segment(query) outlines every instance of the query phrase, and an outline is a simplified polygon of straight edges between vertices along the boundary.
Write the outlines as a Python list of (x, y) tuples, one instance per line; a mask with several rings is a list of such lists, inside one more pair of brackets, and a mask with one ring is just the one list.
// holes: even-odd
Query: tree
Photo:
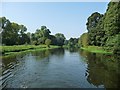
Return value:
[(115, 41), (117, 42), (114, 43), (113, 52), (115, 54), (119, 54), (120, 56), (120, 35), (119, 33), (116, 37)]
[(32, 40), (30, 31), (29, 33), (28, 31), (27, 34), (26, 34), (28, 38), (27, 42), (29, 43), (27, 44), (31, 44)]
[(88, 41), (89, 37), (88, 39), (88, 33), (83, 33), (79, 39), (79, 41), (78, 42), (80, 47), (84, 47), (88, 46)]
[(47, 39), (46, 38), (45, 43), (47, 46), (48, 47), (50, 47), (51, 41), (50, 39)]
[(90, 32), (90, 31), (95, 29), (99, 21), (103, 16), (104, 15), (97, 12), (93, 13), (87, 20), (87, 24), (86, 22), (88, 32)]
[(77, 49), (78, 45), (78, 38), (70, 38), (68, 41), (68, 46), (71, 47), (76, 47)]
[(64, 45), (68, 45), (69, 40), (65, 40), (64, 43)]
[(105, 46), (109, 47), (111, 49), (116, 46), (114, 45), (118, 42), (120, 41), (117, 39), (120, 33), (120, 1), (118, 2), (110, 2), (108, 5), (107, 11), (106, 11), (105, 15), (104, 24), (104, 28), (107, 40), (106, 39), (106, 43)]
[[(110, 2), (108, 5), (108, 7), (104, 15), (100, 14), (96, 12), (91, 15), (88, 19), (87, 26), (89, 38), (89, 45), (102, 46), (108, 47), (108, 50), (113, 50), (115, 54), (116, 52), (117, 54), (120, 53), (119, 45), (120, 43), (119, 36), (120, 38), (120, 1), (116, 2)], [(82, 41), (81, 39), (80, 42)]]
[(53, 45), (57, 45), (57, 41), (55, 36), (54, 35), (50, 35), (49, 38), (51, 41), (52, 46)]
[(24, 44), (27, 43), (25, 42), (29, 43), (29, 39), (25, 32), (27, 31), (27, 29), (24, 25), (20, 25), (14, 22), (10, 22), (9, 20), (4, 17), (1, 17), (0, 20), (1, 21), (3, 22), (0, 22), (0, 24), (2, 28), (1, 33), (2, 39), (2, 43), (6, 45), (18, 45), (21, 44), (19, 45)]
[(57, 41), (57, 45), (61, 46), (64, 45), (64, 42), (66, 38), (65, 38), (64, 34), (59, 33), (55, 34), (55, 36)]
[(112, 35), (112, 36), (116, 34), (119, 34), (120, 32), (120, 1), (118, 2), (110, 2), (108, 5), (108, 6), (107, 10), (105, 14), (104, 25), (104, 30), (107, 32), (105, 32), (108, 37)]
[(35, 34), (32, 36), (34, 36), (34, 40), (36, 40), (38, 44), (45, 44), (45, 40), (48, 39), (49, 39), (50, 35), (50, 33), (51, 33), (49, 29), (48, 30), (46, 26), (41, 26), (41, 28), (36, 30)]
[[(11, 22), (7, 19), (4, 17), (2, 17), (0, 18), (1, 22), (0, 21), (2, 28), (1, 32), (2, 40), (2, 44), (9, 45), (10, 43), (10, 38), (11, 36), (12, 38), (11, 33), (12, 35), (11, 28)], [(9, 37), (9, 36), (10, 36), (10, 37)]]
[(88, 22), (86, 23), (88, 31), (89, 37), (89, 44), (92, 45), (96, 45), (100, 46), (101, 44), (100, 40), (101, 41), (100, 39), (104, 34), (102, 30), (103, 30), (102, 23), (103, 18), (103, 14), (101, 14), (97, 12), (93, 13), (88, 19)]

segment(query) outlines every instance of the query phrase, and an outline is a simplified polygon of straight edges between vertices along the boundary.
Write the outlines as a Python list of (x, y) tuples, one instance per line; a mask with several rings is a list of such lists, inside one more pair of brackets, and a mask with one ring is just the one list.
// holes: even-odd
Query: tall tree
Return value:
[(104, 15), (97, 12), (93, 13), (87, 20), (87, 24), (86, 22), (88, 32), (95, 29), (99, 21), (103, 16)]
[(111, 2), (108, 4), (108, 8), (105, 14), (104, 25), (104, 29), (106, 32), (105, 31), (106, 35), (110, 36), (113, 35), (120, 33), (120, 1), (118, 2)]
[(14, 22), (10, 22), (9, 20), (4, 17), (0, 17), (0, 22), (1, 20), (0, 24), (1, 28), (2, 42), (2, 44), (8, 45), (12, 45), (25, 44), (27, 42), (29, 42), (29, 39), (25, 32), (27, 31), (27, 29), (24, 25), (20, 25)]
[(114, 47), (116, 42), (118, 42), (117, 36), (118, 37), (120, 33), (120, 1), (118, 2), (110, 2), (108, 5), (108, 7), (106, 13), (105, 12), (104, 26), (105, 33), (107, 37), (106, 44), (106, 46), (113, 48)]
[[(100, 42), (97, 42), (102, 36), (100, 36), (103, 33), (101, 29), (103, 28), (100, 26), (101, 23), (100, 22), (102, 22), (102, 17), (103, 17), (103, 14), (100, 14), (100, 13), (96, 12), (91, 15), (88, 19), (88, 22), (86, 24), (87, 25), (88, 33), (89, 34), (89, 43), (90, 45), (100, 45)], [(99, 30), (99, 33), (98, 33), (98, 30)], [(98, 25), (99, 25), (99, 26)]]

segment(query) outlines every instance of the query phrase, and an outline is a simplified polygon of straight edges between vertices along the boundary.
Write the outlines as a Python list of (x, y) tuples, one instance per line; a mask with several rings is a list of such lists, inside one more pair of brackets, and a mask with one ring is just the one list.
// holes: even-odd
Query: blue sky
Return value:
[(36, 29), (41, 27), (43, 25), (47, 26), (50, 29), (51, 33), (51, 34), (62, 33), (66, 36), (67, 40), (68, 39), (71, 37), (80, 37), (81, 34), (85, 32), (87, 32), (86, 26), (87, 18), (94, 12), (105, 13), (107, 6), (108, 2), (18, 2), (5, 2), (7, 3), (2, 3), (2, 13), (0, 13), (0, 16), (4, 16), (10, 20), (11, 22), (15, 22), (19, 24), (22, 24), (26, 26), (28, 30), (26, 31), (31, 32), (35, 32)]

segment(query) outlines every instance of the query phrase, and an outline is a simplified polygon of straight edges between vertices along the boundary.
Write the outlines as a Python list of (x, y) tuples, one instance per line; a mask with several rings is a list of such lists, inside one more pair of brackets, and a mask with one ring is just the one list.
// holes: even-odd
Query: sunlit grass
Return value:
[(40, 50), (44, 50), (56, 48), (59, 48), (59, 46), (56, 46), (50, 45), (50, 48), (49, 48), (45, 45), (36, 45), (38, 46), (34, 45), (15, 45), (13, 46), (0, 46), (0, 51), (3, 55), (7, 55), (20, 52), (23, 51), (31, 51), (35, 50), (33, 51)]
[(114, 52), (110, 51), (107, 51), (105, 48), (105, 47), (92, 46), (89, 46), (85, 47), (81, 47), (81, 49), (91, 52), (95, 53), (99, 53), (108, 54), (112, 54)]

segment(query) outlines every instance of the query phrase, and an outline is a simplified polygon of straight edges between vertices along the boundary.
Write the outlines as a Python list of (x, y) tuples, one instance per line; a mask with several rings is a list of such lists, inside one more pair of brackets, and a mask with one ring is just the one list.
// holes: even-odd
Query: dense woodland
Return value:
[(106, 14), (101, 14), (97, 12), (94, 12), (87, 20), (87, 24), (86, 22), (88, 32), (83, 34), (82, 36), (81, 34), (80, 40), (81, 46), (84, 47), (90, 45), (94, 46), (98, 46), (105, 47), (105, 49), (110, 50), (111, 50), (116, 54), (120, 54), (120, 1), (118, 2), (110, 2), (108, 5), (108, 7), (105, 13)]
[(61, 46), (66, 45), (70, 47), (81, 47), (94, 46), (98, 46), (103, 47), (108, 50), (112, 50), (115, 54), (119, 54), (120, 52), (120, 1), (118, 2), (110, 2), (106, 11), (105, 14), (101, 14), (97, 12), (95, 12), (89, 16), (86, 23), (88, 32), (81, 35), (80, 38), (72, 38), (72, 37), (68, 40), (67, 41), (64, 35), (65, 34), (60, 33), (54, 34), (56, 35), (51, 35), (51, 31), (45, 26), (42, 26), (38, 29), (36, 29), (35, 33), (33, 33), (27, 32), (27, 30), (26, 26), (17, 24), (17, 23), (11, 21), (5, 17), (0, 17), (0, 24), (1, 30), (0, 34), (2, 37), (2, 45), (24, 45), (22, 44), (38, 45), (45, 44), (49, 46), (50, 44), (52, 45), (56, 45)]

